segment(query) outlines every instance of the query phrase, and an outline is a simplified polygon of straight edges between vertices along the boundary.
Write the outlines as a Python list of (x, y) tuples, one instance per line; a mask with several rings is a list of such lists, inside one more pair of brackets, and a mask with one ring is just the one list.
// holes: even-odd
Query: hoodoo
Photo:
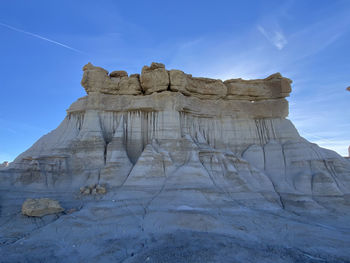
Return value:
[[(125, 71), (114, 71), (109, 74), (104, 68), (96, 67), (89, 63), (83, 67), (84, 72), (82, 84), (88, 95), (73, 103), (67, 111), (67, 116), (57, 129), (44, 136), (29, 149), (18, 157), (8, 168), (6, 182), (18, 186), (78, 188), (83, 184), (103, 183), (112, 186), (133, 184), (154, 186), (175, 175), (179, 169), (185, 171), (177, 179), (185, 182), (189, 180), (196, 184), (203, 180), (214, 185), (224, 184), (225, 191), (237, 193), (255, 192), (254, 197), (258, 193), (285, 194), (337, 196), (349, 193), (350, 189), (349, 163), (334, 152), (319, 147), (301, 138), (292, 123), (286, 118), (288, 114), (288, 103), (286, 98), (291, 91), (291, 81), (277, 73), (263, 79), (252, 80), (232, 79), (224, 81), (213, 79), (193, 77), (179, 70), (166, 70), (164, 64), (156, 63), (143, 67), (141, 75), (135, 74), (129, 76)], [(192, 171), (193, 165), (197, 167), (194, 173), (185, 170)]]
[[(85, 202), (86, 207), (76, 213), (74, 220), (67, 214), (47, 226), (47, 231), (53, 231), (50, 225), (62, 226), (62, 234), (75, 228), (63, 225), (62, 218), (71, 223), (75, 220), (83, 221), (89, 218), (110, 224), (105, 237), (112, 238), (112, 233), (119, 236), (139, 236), (138, 232), (159, 235), (176, 231), (196, 231), (200, 233), (225, 234), (253, 242), (247, 231), (253, 227), (251, 222), (259, 218), (267, 227), (255, 235), (276, 247), (280, 245), (267, 229), (284, 228), (285, 221), (296, 230), (295, 236), (304, 234), (303, 229), (291, 219), (276, 219), (276, 226), (269, 225), (274, 216), (271, 211), (298, 213), (331, 209), (335, 211), (347, 209), (346, 201), (350, 192), (350, 162), (333, 151), (321, 148), (301, 137), (288, 118), (288, 97), (291, 91), (291, 80), (276, 73), (264, 79), (249, 80), (237, 79), (223, 80), (195, 77), (178, 70), (167, 70), (163, 64), (155, 63), (143, 67), (141, 74), (131, 74), (121, 70), (110, 72), (89, 63), (83, 67), (83, 77), (81, 83), (87, 94), (72, 104), (67, 111), (66, 117), (57, 128), (40, 139), (5, 168), (0, 168), (0, 189), (15, 189), (21, 200), (39, 193), (49, 193), (59, 199), (66, 210), (75, 206), (75, 202)], [(284, 237), (283, 246), (303, 248), (304, 244), (314, 244), (307, 256), (327, 245), (321, 239), (314, 243), (306, 237)], [(346, 257), (346, 250), (341, 248), (350, 242), (343, 236), (338, 242), (332, 241), (339, 251), (340, 258)], [(91, 191), (99, 187), (105, 188), (102, 195), (80, 195), (80, 189)], [(96, 255), (90, 250), (91, 258), (107, 260), (96, 250)], [(302, 261), (304, 257), (299, 248), (294, 256)], [(235, 221), (239, 210), (249, 214)], [(9, 236), (12, 232), (7, 228), (0, 232), (3, 236)], [(323, 235), (331, 235), (328, 229), (321, 231)], [(90, 238), (90, 233), (83, 233), (84, 238)], [(118, 226), (111, 229), (113, 219)], [(35, 238), (43, 238), (39, 230)], [(222, 236), (216, 239), (226, 244)], [(333, 258), (334, 254), (327, 254), (325, 258)], [(98, 198), (98, 207), (92, 207)], [(197, 236), (199, 241), (208, 237)], [(259, 214), (262, 209), (270, 213)], [(240, 220), (241, 226), (234, 225)]]

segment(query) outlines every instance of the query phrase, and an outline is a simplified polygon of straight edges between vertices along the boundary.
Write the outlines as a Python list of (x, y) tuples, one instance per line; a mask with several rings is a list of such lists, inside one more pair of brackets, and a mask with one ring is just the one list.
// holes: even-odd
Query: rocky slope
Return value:
[[(277, 73), (264, 79), (252, 80), (233, 79), (225, 81), (195, 77), (178, 70), (166, 70), (164, 64), (154, 63), (143, 68), (141, 74), (128, 75), (125, 71), (108, 72), (89, 63), (84, 68), (82, 84), (88, 95), (73, 103), (67, 111), (67, 115), (58, 128), (44, 136), (6, 168), (0, 168), (1, 206), (0, 222), (1, 252), (6, 252), (5, 263), (18, 260), (73, 261), (70, 255), (76, 255), (81, 260), (109, 261), (115, 259), (131, 262), (215, 262), (230, 261), (293, 262), (298, 260), (304, 262), (347, 262), (350, 258), (346, 248), (350, 245), (349, 206), (350, 178), (350, 162), (332, 151), (324, 149), (303, 139), (288, 118), (288, 103), (285, 98), (291, 91), (291, 81)], [(53, 197), (59, 200), (66, 211), (74, 212), (34, 220), (18, 214), (24, 198)], [(103, 195), (81, 195), (79, 189), (90, 185), (103, 185), (108, 191)], [(20, 247), (26, 251), (26, 257), (15, 254)]]

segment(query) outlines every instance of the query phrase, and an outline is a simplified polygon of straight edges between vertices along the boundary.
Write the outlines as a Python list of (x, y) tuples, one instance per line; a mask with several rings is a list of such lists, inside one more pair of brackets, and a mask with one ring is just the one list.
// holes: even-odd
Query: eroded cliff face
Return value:
[[(108, 72), (89, 63), (84, 68), (82, 84), (88, 94), (71, 105), (64, 120), (56, 129), (41, 138), (7, 167), (0, 169), (0, 253), (4, 262), (69, 262), (82, 261), (113, 262), (268, 262), (349, 262), (350, 227), (349, 218), (350, 162), (332, 151), (324, 149), (303, 139), (288, 118), (288, 103), (286, 99), (291, 90), (291, 81), (277, 73), (264, 79), (254, 80), (233, 79), (224, 81), (205, 78), (197, 78), (178, 70), (167, 70), (163, 64), (155, 63), (142, 69), (141, 75), (135, 74), (129, 76), (125, 71)], [(58, 200), (66, 212), (34, 219), (19, 214), (23, 203), (27, 199), (48, 198)]]
[(59, 188), (77, 188), (83, 185), (94, 184), (105, 184), (111, 187), (119, 187), (125, 185), (160, 187), (171, 177), (175, 177), (182, 182), (181, 187), (188, 187), (189, 182), (193, 183), (194, 187), (201, 188), (201, 182), (234, 194), (243, 193), (253, 196), (258, 192), (260, 196), (269, 193), (283, 207), (283, 202), (280, 195), (330, 196), (341, 196), (350, 192), (350, 164), (336, 153), (319, 147), (301, 138), (292, 123), (286, 118), (288, 114), (288, 103), (285, 98), (291, 91), (291, 81), (277, 73), (264, 79), (254, 80), (233, 79), (224, 81), (205, 78), (197, 78), (178, 70), (166, 70), (164, 64), (156, 63), (144, 67), (140, 76), (135, 74), (129, 76), (125, 71), (114, 71), (109, 74), (104, 68), (96, 67), (89, 63), (83, 67), (84, 72), (82, 84), (88, 95), (75, 101), (67, 111), (67, 116), (57, 129), (44, 136), (29, 149), (18, 157), (7, 169), (2, 171), (2, 183), (20, 186)]

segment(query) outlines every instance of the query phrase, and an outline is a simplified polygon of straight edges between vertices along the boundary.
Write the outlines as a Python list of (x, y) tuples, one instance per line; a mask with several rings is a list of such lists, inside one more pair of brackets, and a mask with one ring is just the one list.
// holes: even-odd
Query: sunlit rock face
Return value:
[[(88, 218), (105, 222), (106, 238), (112, 238), (112, 233), (120, 237), (136, 235), (140, 237), (139, 231), (157, 235), (177, 231), (194, 231), (236, 236), (251, 241), (243, 232), (252, 233), (273, 246), (280, 245), (302, 247), (306, 244), (314, 244), (308, 255), (315, 249), (324, 249), (322, 238), (313, 243), (315, 236), (305, 237), (304, 228), (294, 225), (294, 219), (276, 219), (272, 216), (251, 210), (303, 212), (330, 209), (347, 209), (347, 197), (350, 192), (350, 162), (332, 151), (321, 148), (302, 138), (288, 118), (288, 103), (286, 98), (291, 91), (291, 81), (277, 73), (264, 79), (252, 80), (233, 79), (224, 81), (214, 79), (193, 77), (179, 70), (167, 70), (163, 64), (156, 63), (143, 67), (141, 75), (135, 74), (130, 75), (120, 70), (110, 73), (89, 63), (83, 69), (82, 85), (88, 94), (69, 106), (66, 117), (56, 129), (41, 138), (30, 148), (19, 156), (7, 167), (0, 170), (0, 189), (17, 189), (21, 198), (25, 191), (51, 193), (65, 206), (73, 206), (80, 188), (91, 185), (102, 185), (108, 189), (107, 194), (98, 197), (103, 203), (91, 203), (75, 215), (75, 220), (87, 224)], [(276, 227), (285, 232), (285, 223), (296, 231), (292, 239), (271, 232)], [(343, 237), (333, 244), (346, 256), (345, 248), (349, 240)], [(88, 240), (99, 230), (91, 222), (91, 237), (86, 232), (82, 238)], [(267, 229), (259, 231), (254, 228), (258, 219)], [(321, 232), (334, 240), (338, 234)], [(12, 234), (9, 228), (5, 232), (4, 236)], [(238, 211), (243, 215), (235, 221)], [(40, 239), (43, 234), (39, 232), (35, 237)], [(232, 228), (239, 220), (241, 226)], [(303, 261), (303, 254), (295, 257)], [(62, 223), (54, 222), (61, 227), (65, 227)], [(117, 228), (111, 226), (115, 223), (119, 224)], [(67, 215), (66, 221), (73, 220)], [(45, 230), (53, 231), (53, 227)]]

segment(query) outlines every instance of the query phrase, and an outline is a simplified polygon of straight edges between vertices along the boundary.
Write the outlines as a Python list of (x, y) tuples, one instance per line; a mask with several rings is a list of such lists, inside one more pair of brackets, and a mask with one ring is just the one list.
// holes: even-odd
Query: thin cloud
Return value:
[(64, 44), (47, 38), (30, 32), (22, 30), (18, 28), (11, 26), (7, 24), (3, 23), (0, 22), (0, 25), (9, 29), (13, 30), (17, 32), (23, 33), (40, 39), (57, 45), (73, 51), (76, 52), (83, 54), (84, 52), (80, 50), (74, 48)]
[(278, 31), (271, 32), (267, 32), (262, 26), (258, 25), (258, 27), (257, 27), (260, 33), (278, 49), (281, 51), (288, 42), (282, 32)]

